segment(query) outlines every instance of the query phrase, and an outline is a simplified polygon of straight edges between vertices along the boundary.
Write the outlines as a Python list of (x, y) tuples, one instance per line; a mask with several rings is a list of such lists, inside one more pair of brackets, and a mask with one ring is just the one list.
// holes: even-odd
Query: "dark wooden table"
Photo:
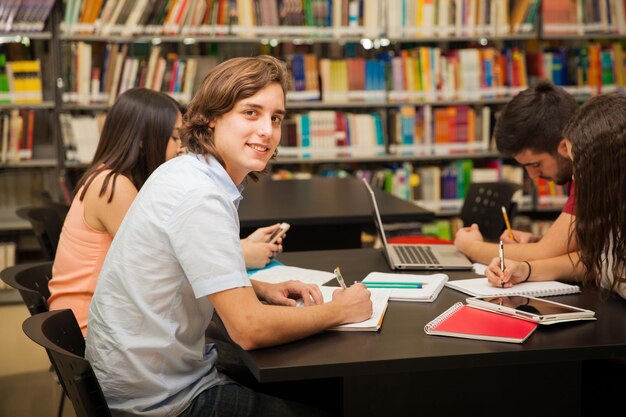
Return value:
[[(243, 193), (244, 198), (240, 204), (239, 211), (242, 238), (257, 228), (280, 222), (286, 222), (291, 224), (284, 247), (285, 252), (303, 250), (361, 248), (361, 231), (374, 228), (372, 203), (364, 185), (356, 178), (337, 178), (315, 177), (309, 180), (291, 180), (275, 181), (263, 179), (257, 183), (249, 182)], [(401, 222), (427, 222), (436, 218), (433, 213), (421, 207), (380, 190), (375, 190), (376, 196), (384, 223)]]
[[(626, 356), (626, 301), (608, 292), (585, 286), (580, 294), (549, 297), (553, 300), (594, 310), (598, 321), (567, 323), (541, 327), (522, 344), (482, 341), (426, 335), (423, 329), (426, 324), (456, 302), (465, 300), (467, 295), (445, 287), (434, 303), (390, 302), (380, 332), (325, 332), (300, 341), (272, 348), (239, 353), (257, 380), (263, 382), (309, 380), (324, 378), (338, 378), (341, 386), (344, 416), (459, 415), (534, 415), (578, 416), (581, 412), (582, 366), (585, 361)], [(279, 260), (288, 265), (331, 271), (339, 264), (346, 279), (350, 284), (372, 271), (390, 272), (381, 251), (370, 249), (282, 253)], [(472, 272), (449, 272), (450, 280), (472, 277)]]

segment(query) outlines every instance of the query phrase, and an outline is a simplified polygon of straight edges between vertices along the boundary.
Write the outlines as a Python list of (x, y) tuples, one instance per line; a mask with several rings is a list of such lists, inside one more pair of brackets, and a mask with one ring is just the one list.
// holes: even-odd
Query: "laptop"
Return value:
[(374, 221), (384, 248), (384, 252), (390, 267), (395, 270), (472, 270), (472, 264), (468, 258), (464, 255), (453, 245), (421, 244), (389, 244), (386, 239), (380, 214), (374, 192), (366, 179), (362, 179), (370, 194), (374, 211)]

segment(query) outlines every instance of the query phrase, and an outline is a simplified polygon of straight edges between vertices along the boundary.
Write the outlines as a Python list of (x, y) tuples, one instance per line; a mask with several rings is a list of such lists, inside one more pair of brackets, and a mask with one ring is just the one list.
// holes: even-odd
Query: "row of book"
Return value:
[[(360, 102), (409, 102), (445, 100), (476, 100), (513, 96), (527, 87), (532, 78), (546, 78), (576, 94), (593, 94), (624, 88), (626, 80), (623, 47), (619, 42), (604, 44), (594, 42), (582, 47), (541, 49), (540, 45), (529, 42), (527, 51), (517, 48), (498, 49), (491, 47), (454, 49), (443, 51), (438, 47), (421, 47), (399, 50), (394, 56), (382, 54), (374, 58), (352, 57), (341, 59), (318, 58), (314, 53), (289, 53), (285, 57), (292, 74), (292, 88), (287, 97), (289, 101), (321, 101), (329, 103)], [(132, 56), (128, 44), (69, 42), (65, 44), (66, 55), (72, 58), (65, 60), (66, 91), (64, 101), (78, 104), (101, 103), (112, 103), (117, 95), (128, 88), (142, 86), (166, 92), (182, 102), (187, 102), (208, 71), (220, 61), (216, 56), (184, 56), (166, 51), (160, 44)]]
[[(504, 163), (499, 159), (476, 160), (461, 159), (440, 165), (417, 165), (406, 162), (372, 170), (357, 169), (349, 173), (361, 178), (365, 178), (377, 187), (405, 200), (412, 201), (439, 214), (455, 214), (460, 212), (470, 184), (477, 182), (492, 182), (505, 181), (519, 184), (522, 188), (513, 196), (519, 210), (546, 209), (561, 209), (568, 198), (566, 188), (542, 179), (532, 180), (525, 173), (523, 167)], [(325, 175), (333, 175), (328, 170)]]
[(538, 207), (547, 208), (558, 206), (563, 206), (567, 200), (568, 196), (566, 187), (562, 185), (558, 185), (553, 182), (537, 177), (534, 181), (534, 188), (536, 195), (536, 203)]
[(279, 155), (284, 156), (311, 157), (330, 156), (381, 155), (385, 154), (385, 136), (383, 130), (381, 116), (377, 112), (367, 113), (356, 113), (328, 110), (315, 110), (294, 115), (283, 121), (281, 143), (279, 147)]
[(106, 112), (95, 112), (91, 115), (85, 115), (66, 113), (61, 113), (60, 116), (61, 131), (65, 150), (65, 161), (72, 162), (87, 164), (92, 161), (98, 144), (106, 116)]
[(366, 179), (376, 186), (400, 198), (418, 203), (437, 212), (459, 211), (470, 184), (474, 182), (495, 182), (504, 180), (520, 184), (524, 183), (524, 175), (523, 168), (502, 163), (499, 159), (487, 160), (478, 162), (468, 159), (461, 159), (442, 165), (414, 165), (409, 162), (381, 169), (371, 170), (358, 170), (354, 172), (355, 176)]
[(517, 48), (506, 48), (499, 50), (493, 47), (454, 49), (443, 51), (438, 47), (420, 47), (401, 50), (398, 55), (391, 58), (391, 88), (388, 95), (389, 101), (413, 101), (442, 99), (446, 100), (457, 99), (479, 99), (503, 96), (511, 96), (526, 88), (528, 84), (525, 52)]
[(180, 102), (185, 103), (190, 101), (194, 91), (194, 87), (200, 83), (208, 71), (217, 64), (217, 58), (212, 56), (190, 56), (182, 57), (175, 53), (165, 53), (159, 45), (153, 46), (148, 56), (130, 56), (129, 45), (112, 43), (104, 44), (93, 44), (85, 42), (72, 42), (65, 45), (68, 57), (65, 61), (64, 75), (67, 81), (63, 99), (64, 103), (87, 104), (113, 104), (117, 96), (128, 89), (136, 87), (143, 87), (167, 93)]
[(65, 7), (61, 30), (66, 33), (94, 33), (102, 35), (118, 34), (126, 36), (140, 34), (231, 35), (242, 36), (267, 34), (294, 35), (322, 35), (337, 34), (362, 35), (364, 26), (370, 27), (370, 35), (375, 36), (379, 33), (376, 28), (380, 27), (380, 2), (368, 2), (361, 0), (162, 0), (68, 0)]
[(0, 113), (0, 163), (15, 163), (32, 159), (33, 155), (33, 147), (37, 130), (37, 135), (44, 135), (49, 131), (48, 126), (48, 114), (46, 110), (24, 109), (13, 109), (7, 112)]
[(422, 37), (449, 37), (506, 35), (510, 34), (529, 33), (535, 30), (540, 4), (540, 0), (387, 0), (387, 35), (391, 38)]
[(0, 32), (39, 32), (44, 30), (46, 21), (55, 3), (55, 0), (3, 0), (0, 5)]
[(551, 0), (542, 2), (543, 25), (542, 30), (545, 35), (582, 35), (602, 33), (613, 33), (626, 34), (626, 1), (622, 0)]
[[(389, 153), (398, 155), (433, 154), (447, 154), (453, 152), (469, 152), (489, 149), (490, 107), (483, 107), (478, 110), (478, 116), (470, 116), (477, 112), (469, 106), (459, 106), (434, 110), (434, 114), (444, 113), (445, 120), (436, 116), (429, 130), (436, 136), (413, 138), (414, 143), (400, 143), (401, 140), (408, 141), (406, 132), (404, 138), (397, 138), (395, 127), (391, 131), (392, 137), (388, 140), (384, 128), (384, 118), (377, 112), (356, 113), (331, 110), (316, 110), (293, 114), (283, 121), (281, 142), (279, 148), (279, 158), (310, 158), (372, 156), (383, 156)], [(106, 114), (105, 112), (95, 112), (91, 114), (74, 114), (66, 112), (60, 114), (61, 125), (67, 160), (72, 162), (87, 163), (91, 161), (96, 149)], [(395, 116), (392, 125), (400, 123), (406, 127), (415, 122), (414, 129), (424, 129), (417, 117), (412, 121), (408, 121), (406, 111), (403, 120), (399, 122)], [(484, 126), (480, 138), (476, 136), (479, 129), (475, 126)], [(424, 110), (412, 107), (416, 115)], [(483, 118), (489, 121), (483, 123)], [(396, 114), (399, 118), (401, 113)]]
[(15, 103), (41, 103), (43, 100), (43, 92), (41, 70), (41, 64), (39, 60), (22, 60), (8, 61), (5, 54), (0, 53), (0, 104)]
[(224, 35), (247, 36), (313, 36), (333, 37), (352, 36), (379, 37), (383, 35), (390, 37), (502, 35), (506, 34), (532, 32), (536, 25), (540, 0), (389, 0), (385, 2), (358, 0), (135, 0), (68, 0), (65, 5), (64, 14), (61, 30), (65, 33), (93, 33), (105, 36), (115, 34), (128, 36), (142, 34)]
[(624, 88), (626, 80), (626, 57), (623, 50), (623, 45), (619, 42), (602, 44), (595, 41), (584, 46), (569, 49), (563, 48), (550, 48), (543, 50), (527, 51), (528, 76), (547, 79), (557, 85), (562, 86), (572, 94), (587, 95), (609, 92)]
[[(281, 142), (278, 153), (282, 157), (301, 157), (310, 158), (321, 157), (366, 156), (385, 155), (388, 149), (391, 154), (424, 154), (484, 150), (489, 148), (491, 116), (490, 108), (485, 106), (476, 110), (468, 106), (453, 106), (432, 110), (429, 105), (426, 113), (435, 115), (423, 117), (425, 107), (403, 106), (402, 111), (392, 113), (390, 141), (386, 139), (386, 133), (383, 128), (383, 117), (377, 112), (356, 113), (332, 110), (315, 110), (294, 114), (283, 121)], [(61, 113), (61, 127), (68, 160), (83, 163), (90, 163), (96, 148), (105, 116), (105, 112), (95, 112), (94, 116), (65, 113)]]
[(480, 150), (488, 150), (490, 146), (492, 117), (492, 112), (490, 106), (483, 106), (475, 108), (468, 105), (439, 107), (434, 108), (429, 105), (420, 107), (410, 106), (402, 106), (398, 109), (390, 109), (389, 123), (390, 127), (389, 153), (394, 154), (431, 154), (463, 151), (468, 152)]

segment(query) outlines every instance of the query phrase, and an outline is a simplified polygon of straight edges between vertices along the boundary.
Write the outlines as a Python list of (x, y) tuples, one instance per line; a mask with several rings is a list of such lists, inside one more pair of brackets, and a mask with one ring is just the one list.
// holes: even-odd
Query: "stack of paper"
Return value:
[(499, 288), (492, 285), (487, 278), (474, 278), (472, 279), (456, 280), (447, 282), (446, 286), (473, 296), (493, 296), (516, 295), (522, 295), (538, 297), (571, 294), (580, 292), (579, 286), (567, 284), (556, 281), (524, 282), (508, 288)]

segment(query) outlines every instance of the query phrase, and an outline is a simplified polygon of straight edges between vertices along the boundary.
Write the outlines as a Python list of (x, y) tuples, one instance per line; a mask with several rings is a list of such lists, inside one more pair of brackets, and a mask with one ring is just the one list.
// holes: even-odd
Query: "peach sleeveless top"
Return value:
[[(112, 237), (106, 232), (96, 230), (87, 224), (85, 219), (84, 204), (79, 198), (82, 191), (82, 187), (74, 198), (64, 223), (60, 237), (52, 272), (52, 278), (49, 285), (51, 295), (48, 301), (50, 310), (54, 310), (70, 308), (74, 313), (84, 335), (86, 335), (89, 309), (90, 304), (101, 268), (112, 241)], [(98, 177), (107, 174), (111, 170), (106, 170), (98, 174)]]

